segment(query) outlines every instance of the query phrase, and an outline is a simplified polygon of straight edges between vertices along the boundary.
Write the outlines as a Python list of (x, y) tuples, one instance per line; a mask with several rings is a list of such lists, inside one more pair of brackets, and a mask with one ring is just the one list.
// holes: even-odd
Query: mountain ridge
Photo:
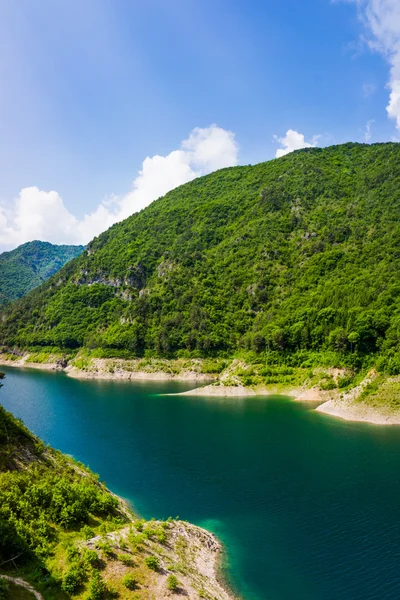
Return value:
[(56, 245), (38, 240), (34, 240), (23, 244), (12, 250), (0, 253), (0, 270), (1, 274), (0, 285), (0, 304), (7, 304), (18, 299), (36, 287), (40, 285), (63, 266), (67, 262), (78, 255), (84, 250), (84, 246), (62, 245)]

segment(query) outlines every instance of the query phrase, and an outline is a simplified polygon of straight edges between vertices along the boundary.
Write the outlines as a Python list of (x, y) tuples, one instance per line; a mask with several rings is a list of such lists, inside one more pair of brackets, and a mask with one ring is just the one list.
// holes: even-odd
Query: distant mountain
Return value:
[(40, 241), (33, 241), (24, 244), (11, 251), (0, 254), (0, 304), (6, 304), (21, 297), (45, 281), (73, 258), (82, 253), (84, 246), (58, 245)]
[(368, 145), (351, 143), (322, 149), (311, 147), (259, 165), (226, 168), (179, 187), (138, 213), (117, 224), (89, 243), (87, 251), (38, 289), (1, 313), (0, 342), (25, 348), (41, 345), (68, 348), (84, 347), (128, 351), (135, 354), (208, 356), (211, 352), (229, 355), (246, 350), (277, 357), (299, 354), (301, 365), (315, 352), (337, 352), (354, 361), (378, 355), (395, 372), (400, 371), (400, 143)]

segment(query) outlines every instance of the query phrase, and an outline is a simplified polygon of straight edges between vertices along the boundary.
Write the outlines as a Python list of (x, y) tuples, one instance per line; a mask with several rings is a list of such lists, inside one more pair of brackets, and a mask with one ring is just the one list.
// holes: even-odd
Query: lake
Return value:
[(107, 382), (74, 380), (60, 373), (0, 368), (8, 374), (0, 395), (0, 402), (45, 441), (90, 466), (112, 490), (127, 500), (144, 518), (176, 516), (213, 530), (226, 545), (226, 577), (246, 600), (399, 600), (400, 593), (400, 429), (340, 421), (315, 412), (312, 407), (283, 397), (267, 398), (201, 398), (176, 395), (192, 386), (173, 382)]

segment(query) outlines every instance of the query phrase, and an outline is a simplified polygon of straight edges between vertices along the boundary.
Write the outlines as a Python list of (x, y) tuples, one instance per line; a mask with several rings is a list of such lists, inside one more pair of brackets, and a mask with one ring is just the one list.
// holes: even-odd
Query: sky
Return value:
[(35, 239), (68, 244), (86, 243), (108, 227), (139, 210), (174, 187), (219, 168), (274, 159), (301, 147), (322, 146), (352, 141), (369, 143), (400, 140), (400, 0), (145, 0), (0, 0), (0, 251)]

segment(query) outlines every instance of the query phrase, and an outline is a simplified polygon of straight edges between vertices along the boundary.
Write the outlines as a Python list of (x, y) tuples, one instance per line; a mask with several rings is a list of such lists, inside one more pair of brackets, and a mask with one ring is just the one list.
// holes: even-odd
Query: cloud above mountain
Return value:
[(295, 130), (289, 129), (284, 137), (279, 137), (275, 135), (274, 139), (284, 147), (277, 149), (275, 156), (278, 158), (296, 150), (304, 148), (315, 147), (317, 144), (318, 136), (314, 136), (310, 142), (306, 142), (304, 134), (299, 133)]
[(153, 201), (176, 187), (220, 168), (238, 165), (238, 147), (233, 133), (214, 124), (208, 127), (193, 129), (188, 138), (181, 143), (179, 149), (174, 150), (165, 156), (156, 155), (145, 158), (129, 192), (123, 196), (113, 196), (99, 203), (95, 210), (79, 219), (69, 211), (60, 195), (55, 191), (44, 191), (35, 186), (23, 188), (14, 202), (0, 204), (0, 244), (14, 246), (30, 240), (38, 239), (58, 243), (68, 243), (85, 244), (115, 223), (146, 207)]

